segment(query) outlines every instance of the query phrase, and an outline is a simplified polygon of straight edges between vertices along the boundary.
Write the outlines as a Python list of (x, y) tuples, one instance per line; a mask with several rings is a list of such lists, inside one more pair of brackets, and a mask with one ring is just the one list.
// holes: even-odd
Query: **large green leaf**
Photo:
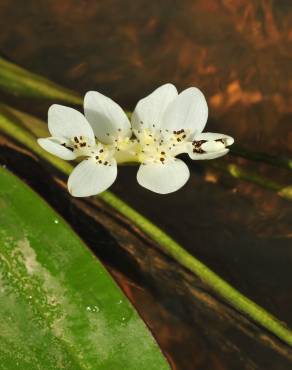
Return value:
[(131, 305), (100, 263), (68, 226), (44, 201), (12, 174), (0, 167), (0, 332), (0, 369), (10, 370), (58, 369), (157, 370), (170, 368), (148, 330)]

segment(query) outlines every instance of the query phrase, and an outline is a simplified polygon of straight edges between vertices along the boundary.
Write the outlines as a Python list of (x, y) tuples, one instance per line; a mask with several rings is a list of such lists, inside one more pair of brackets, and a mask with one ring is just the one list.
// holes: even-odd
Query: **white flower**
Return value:
[(175, 158), (179, 154), (187, 152), (192, 159), (213, 159), (224, 155), (229, 151), (226, 147), (235, 142), (230, 136), (214, 133), (202, 133), (208, 118), (208, 109), (206, 101), (201, 91), (194, 87), (189, 88), (178, 94), (176, 88), (171, 84), (165, 84), (157, 89), (147, 97), (139, 101), (132, 116), (132, 126), (141, 148), (137, 159), (142, 163), (137, 174), (138, 184), (156, 193), (165, 194), (176, 191), (186, 183), (190, 175), (188, 167), (182, 160)]
[[(164, 194), (174, 192), (184, 185), (188, 179), (190, 174), (187, 165), (181, 160), (176, 158), (179, 154), (186, 153), (193, 159), (213, 159), (228, 153), (227, 147), (235, 141), (230, 136), (214, 133), (202, 133), (208, 117), (208, 108), (204, 96), (199, 89), (192, 87), (178, 94), (176, 88), (171, 84), (167, 84), (160, 87), (147, 97), (139, 101), (132, 116), (132, 128), (125, 113), (119, 105), (109, 98), (97, 92), (91, 91), (85, 95), (84, 104), (85, 116), (76, 110), (60, 105), (51, 106), (48, 113), (48, 127), (52, 137), (37, 140), (41, 147), (49, 152), (65, 160), (73, 160), (79, 157), (86, 158), (75, 167), (68, 180), (68, 189), (73, 196), (82, 197), (97, 194), (107, 189), (115, 181), (117, 174), (117, 163), (126, 162), (137, 162), (141, 163), (137, 176), (138, 183), (144, 187), (157, 193)], [(137, 139), (132, 139), (132, 129), (135, 135)]]
[[(97, 92), (90, 91), (85, 95), (84, 104), (85, 117), (79, 112), (71, 108), (59, 105), (52, 105), (49, 110), (48, 115), (48, 126), (51, 137), (38, 140), (39, 145), (52, 154), (66, 160), (73, 160), (79, 157), (86, 157), (74, 169), (68, 180), (68, 187), (69, 191), (73, 196), (82, 197), (97, 194), (107, 189), (115, 181), (117, 174), (117, 167), (116, 152), (120, 151), (120, 156), (131, 157), (131, 149), (134, 145), (130, 140), (132, 133), (130, 124), (126, 115), (120, 107), (112, 100)], [(96, 145), (95, 136), (99, 142)]]

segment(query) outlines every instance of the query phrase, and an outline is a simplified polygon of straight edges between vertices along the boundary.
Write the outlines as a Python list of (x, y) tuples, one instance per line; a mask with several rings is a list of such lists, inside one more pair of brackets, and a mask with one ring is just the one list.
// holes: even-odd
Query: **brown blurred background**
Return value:
[[(0, 36), (0, 53), (7, 58), (37, 73), (41, 74), (82, 94), (89, 90), (97, 90), (115, 99), (125, 108), (133, 109), (136, 102), (162, 83), (171, 82), (181, 89), (196, 85), (205, 93), (210, 109), (210, 117), (207, 130), (229, 134), (244, 148), (271, 154), (291, 156), (292, 80), (292, 0), (164, 0), (160, 1), (132, 0), (38, 0), (14, 1), (0, 0), (1, 31)], [(256, 185), (232, 179), (215, 170), (192, 163), (192, 175), (188, 185), (175, 194), (164, 197), (151, 193), (135, 184), (135, 168), (122, 168), (112, 190), (166, 230), (196, 256), (247, 295), (292, 326), (292, 282), (291, 203)], [(146, 281), (126, 284), (131, 274), (122, 266), (115, 266), (119, 272), (116, 276), (143, 316), (177, 370), (231, 370), (252, 369), (287, 370), (292, 368), (292, 363), (272, 350), (256, 345), (242, 334), (216, 324), (216, 317), (201, 323), (200, 307), (180, 301), (179, 293), (169, 301), (163, 286), (153, 286)], [(283, 183), (291, 183), (291, 175), (287, 171), (255, 162), (232, 158), (238, 164)], [(25, 107), (31, 112), (45, 118), (47, 108), (36, 102)], [(227, 347), (222, 342), (222, 337), (212, 338), (212, 327), (216, 326), (226, 334)], [(101, 250), (99, 258), (106, 258)]]
[(281, 143), (281, 150), (286, 151), (291, 111), (291, 58), (292, 22), (291, 1), (245, 0), (176, 0), (149, 1), (113, 0), (102, 1), (88, 0), (11, 1), (1, 0), (0, 5), (2, 28), (0, 35), (1, 52), (24, 66), (51, 78), (82, 93), (91, 89), (96, 89), (118, 100), (124, 107), (133, 108), (136, 101), (162, 83), (171, 81), (181, 89), (194, 85), (200, 87), (207, 95), (212, 117), (224, 123), (224, 129), (232, 135), (255, 143), (257, 147), (279, 151), (277, 144)]

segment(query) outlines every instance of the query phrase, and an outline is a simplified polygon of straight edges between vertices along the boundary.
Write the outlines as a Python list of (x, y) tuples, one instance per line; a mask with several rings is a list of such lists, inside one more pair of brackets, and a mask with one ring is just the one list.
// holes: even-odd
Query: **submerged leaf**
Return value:
[(4, 169), (0, 167), (0, 297), (1, 301), (0, 312), (0, 357), (1, 369), (13, 370), (56, 369), (145, 370), (165, 370), (170, 368), (143, 322), (101, 264), (85, 246), (64, 221), (40, 198), (30, 189), (14, 176)]

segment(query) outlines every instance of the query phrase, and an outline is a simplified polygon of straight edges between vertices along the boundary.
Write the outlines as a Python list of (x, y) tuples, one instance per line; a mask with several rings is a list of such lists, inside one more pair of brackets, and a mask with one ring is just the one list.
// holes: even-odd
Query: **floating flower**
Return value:
[(132, 126), (140, 147), (140, 152), (136, 154), (141, 164), (137, 174), (138, 184), (156, 193), (165, 194), (176, 191), (186, 183), (190, 174), (187, 165), (180, 159), (176, 158), (179, 154), (188, 153), (191, 158), (196, 160), (203, 159), (213, 159), (224, 155), (229, 151), (226, 147), (235, 142), (230, 136), (214, 133), (202, 133), (208, 119), (208, 106), (203, 94), (199, 89), (192, 87), (185, 90), (179, 94), (173, 84), (165, 84), (157, 89), (147, 97), (139, 101), (132, 116)]
[[(71, 108), (59, 105), (52, 105), (49, 110), (48, 115), (48, 126), (51, 137), (47, 138), (38, 139), (39, 145), (52, 154), (66, 160), (73, 160), (79, 157), (86, 158), (75, 167), (68, 180), (68, 188), (70, 193), (74, 196), (79, 197), (83, 197), (97, 194), (107, 189), (115, 181), (117, 174), (117, 161), (115, 155), (118, 150), (121, 154), (119, 155), (131, 158), (131, 149), (133, 144), (130, 140), (132, 133), (130, 124), (126, 115), (119, 105), (109, 98), (97, 92), (90, 91), (86, 95), (84, 101), (84, 108), (85, 116), (78, 111)], [(96, 144), (96, 137), (98, 141)]]
[[(75, 167), (68, 180), (68, 189), (73, 196), (82, 197), (97, 194), (107, 189), (115, 181), (117, 174), (117, 163), (126, 162), (137, 162), (141, 164), (137, 174), (138, 183), (142, 186), (157, 193), (164, 194), (176, 191), (186, 183), (190, 174), (187, 165), (176, 156), (187, 152), (192, 159), (213, 159), (224, 155), (229, 151), (227, 147), (233, 143), (233, 138), (222, 134), (202, 132), (205, 126), (208, 116), (208, 108), (204, 96), (199, 89), (191, 87), (178, 94), (176, 88), (171, 84), (167, 84), (160, 87), (147, 97), (139, 101), (135, 109), (130, 123), (125, 113), (119, 105), (109, 98), (97, 92), (91, 91), (85, 95), (84, 104), (85, 115), (71, 108), (59, 105), (51, 106), (48, 113), (48, 127), (52, 137), (37, 140), (39, 144), (47, 151), (65, 160), (73, 160), (79, 157), (85, 158)], [(132, 137), (132, 129), (136, 137)]]

